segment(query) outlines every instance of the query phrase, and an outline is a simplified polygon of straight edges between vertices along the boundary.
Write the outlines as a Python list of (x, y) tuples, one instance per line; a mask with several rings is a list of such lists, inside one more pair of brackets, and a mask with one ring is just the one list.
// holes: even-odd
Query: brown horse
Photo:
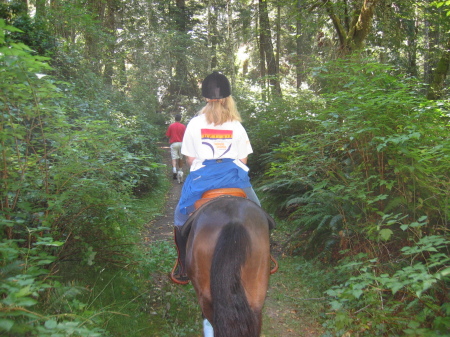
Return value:
[(244, 198), (232, 196), (224, 196), (212, 200), (200, 207), (189, 219), (183, 229), (185, 236), (189, 230), (186, 254), (186, 261), (187, 273), (194, 286), (203, 315), (213, 325), (215, 337), (255, 337), (260, 336), (262, 321), (262, 310), (265, 299), (269, 281), (270, 269), (270, 255), (269, 230), (275, 226), (274, 220), (254, 202)]

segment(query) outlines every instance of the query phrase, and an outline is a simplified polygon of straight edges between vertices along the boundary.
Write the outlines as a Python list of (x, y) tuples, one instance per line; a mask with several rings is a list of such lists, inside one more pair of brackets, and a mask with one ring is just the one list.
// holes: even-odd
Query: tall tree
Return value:
[[(430, 85), (427, 98), (432, 100), (441, 99), (443, 95), (443, 91), (450, 68), (450, 40), (448, 32), (449, 28), (449, 23), (448, 18), (450, 15), (450, 7), (448, 2), (440, 1), (436, 1), (431, 3), (429, 10), (435, 14), (432, 16), (438, 19), (437, 23), (433, 29), (430, 28), (433, 37), (441, 35), (446, 39), (444, 43), (438, 44), (429, 44), (430, 49), (434, 45), (441, 49), (437, 54), (440, 54), (438, 61), (436, 61), (436, 65), (434, 71), (430, 77)], [(437, 10), (433, 7), (436, 6)]]
[(106, 13), (104, 23), (103, 25), (107, 38), (105, 51), (106, 57), (102, 59), (104, 60), (104, 70), (103, 75), (105, 83), (112, 85), (113, 83), (114, 68), (114, 64), (118, 61), (115, 57), (116, 42), (117, 22), (117, 13), (119, 8), (119, 4), (118, 0), (106, 0)]
[(35, 3), (36, 9), (36, 13), (35, 17), (44, 19), (46, 16), (46, 0), (36, 0), (36, 5)]
[(434, 100), (442, 98), (442, 91), (445, 85), (445, 81), (450, 68), (450, 39), (449, 39), (442, 53), (442, 55), (436, 67), (432, 81), (427, 96), (428, 99)]
[(208, 42), (209, 50), (208, 48), (209, 58), (209, 63), (208, 72), (217, 67), (218, 63), (217, 53), (218, 39), (219, 34), (218, 29), (217, 23), (218, 17), (218, 6), (214, 0), (210, 0), (208, 6), (208, 25), (207, 29), (208, 35)]
[[(269, 79), (268, 81), (271, 88), (272, 94), (281, 95), (281, 88), (277, 70), (278, 68), (276, 62), (272, 40), (272, 36), (271, 29), (268, 12), (267, 0), (259, 0), (259, 14), (260, 48), (261, 64), (265, 61), (267, 68), (267, 75)], [(262, 72), (261, 74), (263, 77), (264, 75)]]
[(321, 0), (332, 22), (339, 40), (339, 46), (340, 50), (344, 55), (353, 51), (362, 49), (365, 41), (371, 29), (371, 25), (374, 13), (375, 7), (379, 0), (352, 0), (350, 5), (347, 0), (333, 2), (330, 0)]
[(187, 27), (188, 15), (185, 0), (175, 0), (176, 7), (171, 7), (173, 18), (173, 22), (175, 30), (173, 52), (175, 59), (175, 69), (172, 80), (170, 92), (176, 95), (185, 95), (190, 92), (187, 88), (188, 78), (188, 71), (185, 54), (186, 53), (189, 37)]
[(301, 65), (302, 53), (302, 38), (301, 40), (302, 32), (302, 23), (301, 16), (302, 4), (302, 0), (296, 0), (296, 10), (297, 8), (296, 15), (296, 87), (299, 89), (303, 80), (303, 70)]
[(233, 15), (232, 4), (232, 0), (227, 0), (226, 4), (227, 8), (227, 25), (226, 50), (227, 60), (226, 64), (230, 67), (227, 71), (231, 76), (233, 84), (234, 83), (235, 75), (235, 68), (234, 66), (235, 62), (236, 44), (234, 36)]
[(279, 74), (280, 68), (280, 64), (281, 44), (281, 3), (277, 2), (276, 8), (277, 6), (276, 26), (276, 68), (277, 74)]
[(427, 6), (424, 10), (424, 30), (423, 35), (424, 43), (423, 47), (424, 51), (424, 61), (423, 66), (424, 80), (426, 83), (430, 83), (432, 79), (433, 73), (433, 68), (435, 68), (438, 51), (440, 31), (438, 22), (436, 22), (436, 14), (437, 10), (431, 6)]
[(97, 27), (93, 26), (88, 27), (84, 32), (85, 40), (85, 45), (86, 57), (90, 59), (91, 61), (92, 70), (100, 75), (101, 71), (102, 49), (103, 43), (101, 35), (101, 24), (104, 19), (106, 7), (106, 2), (102, 0), (87, 0), (87, 6), (89, 11), (93, 19), (98, 22)]

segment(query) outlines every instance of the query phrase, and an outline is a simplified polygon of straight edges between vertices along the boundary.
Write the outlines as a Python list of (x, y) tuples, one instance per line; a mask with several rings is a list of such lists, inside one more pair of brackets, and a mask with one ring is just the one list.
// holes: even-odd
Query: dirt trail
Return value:
[[(319, 324), (307, 314), (302, 313), (302, 309), (296, 300), (280, 300), (280, 293), (283, 298), (295, 298), (299, 289), (289, 289), (289, 285), (284, 282), (282, 276), (283, 270), (281, 261), (282, 257), (281, 246), (272, 239), (271, 242), (272, 248), (272, 252), (280, 263), (280, 268), (278, 272), (271, 276), (269, 289), (264, 308), (263, 319), (263, 328), (262, 337), (316, 337), (321, 335), (321, 328)], [(171, 167), (170, 149), (168, 145), (160, 145), (163, 152), (164, 163), (167, 167), (166, 171), (170, 180), (172, 185), (166, 197), (166, 205), (164, 209), (164, 214), (148, 224), (144, 233), (145, 241), (149, 242), (163, 240), (168, 240), (173, 243), (173, 216), (174, 210), (178, 202), (182, 187), (172, 176)], [(185, 166), (184, 170), (186, 175), (188, 170)]]
[[(148, 232), (145, 236), (151, 239), (151, 241), (163, 240), (164, 239), (173, 240), (173, 214), (181, 193), (182, 184), (179, 184), (177, 180), (173, 180), (172, 171), (172, 167), (170, 155), (170, 147), (167, 145), (161, 145), (160, 148), (163, 155), (164, 162), (167, 166), (166, 172), (168, 177), (172, 184), (170, 189), (166, 197), (166, 205), (164, 209), (164, 214), (145, 226)], [(187, 174), (187, 168), (184, 167), (185, 174)]]

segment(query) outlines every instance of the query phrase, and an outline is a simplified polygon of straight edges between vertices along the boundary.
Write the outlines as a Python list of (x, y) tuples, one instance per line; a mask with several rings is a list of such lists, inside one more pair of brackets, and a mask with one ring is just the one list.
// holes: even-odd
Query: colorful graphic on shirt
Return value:
[(233, 135), (233, 131), (231, 130), (226, 130), (206, 129), (201, 129), (201, 136), (202, 140), (205, 139), (232, 139)]
[(232, 130), (203, 129), (201, 129), (201, 134), (202, 144), (208, 146), (212, 151), (212, 158), (219, 158), (225, 155), (230, 149), (232, 144), (233, 132)]

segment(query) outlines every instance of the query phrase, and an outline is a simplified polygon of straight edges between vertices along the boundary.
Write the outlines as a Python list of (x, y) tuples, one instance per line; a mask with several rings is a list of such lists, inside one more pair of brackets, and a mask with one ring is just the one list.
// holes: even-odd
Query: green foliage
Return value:
[[(64, 289), (50, 276), (52, 272), (45, 268), (51, 265), (56, 259), (53, 253), (57, 247), (61, 246), (65, 243), (55, 241), (47, 234), (41, 234), (46, 232), (50, 229), (41, 227), (34, 229), (29, 229), (29, 235), (24, 245), (23, 240), (3, 240), (0, 244), (1, 261), (0, 266), (0, 330), (3, 336), (105, 336), (105, 331), (94, 326), (80, 317), (81, 311), (77, 308), (73, 308), (71, 316), (60, 312), (50, 313), (50, 310), (40, 308), (40, 303), (52, 289)], [(70, 293), (74, 292), (75, 288), (71, 287), (66, 291), (65, 296), (69, 297)]]
[(450, 259), (448, 255), (449, 241), (440, 236), (431, 235), (423, 237), (412, 246), (407, 246), (402, 249), (403, 255), (398, 265), (382, 266), (377, 259), (367, 259), (367, 254), (361, 254), (353, 259), (349, 259), (336, 268), (340, 275), (353, 275), (343, 283), (332, 287), (326, 293), (334, 299), (330, 302), (330, 306), (335, 315), (333, 319), (326, 323), (328, 329), (340, 335), (344, 333), (355, 333), (359, 336), (388, 335), (393, 336), (405, 335), (410, 336), (435, 336), (444, 335), (450, 329), (450, 319), (448, 315), (448, 302), (443, 300), (442, 296), (446, 296), (442, 292), (450, 282)]
[(444, 9), (446, 13), (447, 16), (450, 16), (450, 9), (448, 8), (450, 5), (450, 1), (446, 0), (447, 1), (433, 1), (432, 4), (438, 8), (444, 7)]
[(8, 35), (8, 39), (17, 43), (22, 43), (31, 48), (32, 52), (42, 56), (50, 56), (55, 51), (56, 45), (56, 40), (50, 33), (45, 21), (38, 18), (31, 18), (27, 13), (26, 7), (27, 5), (19, 1), (13, 1), (13, 2), (0, 4), (0, 19), (4, 19), (7, 24), (20, 30), (21, 31), (12, 31), (12, 29)]
[(238, 93), (236, 98), (237, 104), (254, 149), (254, 153), (250, 158), (252, 171), (258, 173), (262, 173), (271, 163), (272, 158), (266, 155), (273, 149), (278, 147), (284, 140), (299, 134), (306, 134), (315, 127), (314, 121), (308, 121), (304, 116), (323, 107), (323, 102), (311, 92), (299, 92), (294, 95), (285, 97), (284, 99), (275, 99), (270, 102), (266, 102), (259, 100), (255, 100), (254, 95), (250, 96), (248, 92), (246, 94), (242, 93)]
[[(406, 238), (399, 227), (403, 220), (390, 221), (389, 214), (405, 214), (407, 222), (426, 214), (430, 224), (426, 230), (436, 231), (444, 229), (448, 216), (448, 202), (449, 142), (445, 105), (422, 100), (416, 90), (419, 84), (408, 79), (399, 82), (394, 71), (381, 65), (342, 61), (337, 65), (341, 70), (338, 81), (334, 72), (329, 74), (324, 67), (320, 76), (336, 87), (327, 89), (331, 93), (322, 96), (327, 102), (323, 109), (309, 112), (303, 116), (304, 122), (315, 126), (306, 133), (294, 136), (272, 151), (269, 156), (271, 167), (266, 174), (266, 182), (260, 189), (274, 191), (276, 203), (281, 197), (294, 227), (312, 236), (325, 232), (326, 237), (322, 237), (322, 248), (326, 248), (325, 240), (333, 240), (341, 245), (340, 249), (347, 249), (351, 239), (355, 250), (365, 251), (363, 246), (356, 247), (368, 239), (375, 241), (388, 241), (392, 235), (401, 241)], [(282, 194), (275, 194), (278, 187)], [(312, 248), (306, 245), (305, 250)]]
[[(0, 21), (0, 109), (1, 113), (0, 134), (1, 171), (0, 194), (1, 211), (0, 228), (1, 277), (0, 282), (0, 329), (5, 336), (33, 335), (46, 336), (103, 336), (108, 334), (102, 327), (104, 315), (88, 309), (78, 298), (82, 292), (79, 287), (65, 286), (52, 277), (63, 261), (76, 261), (82, 266), (100, 266), (106, 261), (112, 265), (129, 265), (136, 229), (131, 226), (137, 210), (132, 202), (134, 195), (146, 193), (155, 189), (159, 180), (160, 167), (153, 136), (156, 131), (148, 128), (143, 133), (137, 122), (118, 109), (125, 107), (123, 98), (116, 98), (97, 81), (89, 71), (70, 83), (56, 81), (47, 74), (52, 71), (47, 63), (48, 59), (33, 54), (31, 48), (21, 43), (11, 42), (10, 35), (21, 31)], [(47, 299), (57, 293), (68, 302), (58, 307), (48, 304)], [(88, 89), (75, 83), (77, 79), (82, 82), (89, 76), (98, 85)]]
[(161, 269), (170, 270), (177, 256), (175, 249), (173, 244), (166, 241), (162, 241), (158, 242), (154, 242), (149, 250), (148, 262), (150, 267), (156, 270)]
[[(135, 190), (142, 187), (148, 190), (148, 185), (155, 182), (157, 172), (159, 165), (154, 162), (154, 155), (142, 153), (139, 147), (132, 149), (135, 132), (120, 128), (113, 131), (106, 122), (83, 120), (76, 124), (79, 130), (73, 132), (66, 140), (60, 139), (61, 148), (66, 150), (52, 156), (58, 164), (51, 169), (51, 178), (52, 193), (47, 198), (49, 215), (42, 220), (46, 223), (51, 223), (55, 235), (67, 238), (68, 257), (74, 258), (81, 242), (86, 249), (97, 251), (98, 247), (102, 250), (102, 254), (97, 254), (96, 259), (111, 258), (111, 251), (106, 250), (100, 239), (115, 240), (126, 237), (130, 198)], [(108, 249), (115, 249), (111, 242)]]
[[(267, 195), (266, 202), (288, 221), (292, 233), (290, 247), (292, 252), (336, 262), (342, 259), (339, 273), (342, 282), (327, 292), (336, 299), (330, 303), (335, 315), (326, 327), (338, 335), (348, 332), (361, 336), (409, 334), (414, 335), (431, 335), (448, 330), (447, 306), (448, 296), (445, 290), (448, 281), (448, 242), (450, 147), (448, 108), (444, 102), (433, 102), (424, 100), (420, 84), (409, 78), (400, 78), (395, 69), (376, 63), (347, 60), (336, 62), (317, 69), (316, 73), (322, 86), (323, 107), (294, 116), (308, 128), (307, 132), (282, 138), (282, 142), (265, 157), (270, 164), (260, 188)], [(367, 258), (364, 263), (350, 258), (359, 254)]]
[[(252, 88), (261, 86), (258, 49), (253, 43), (255, 9), (244, 1), (231, 2), (227, 8), (216, 2), (201, 4), (188, 3), (180, 15), (173, 15), (174, 6), (165, 1), (120, 2), (102, 1), (95, 6), (84, 1), (57, 1), (36, 3), (46, 7), (40, 18), (26, 16), (25, 1), (11, 1), (0, 4), (0, 15), (10, 26), (0, 21), (0, 160), (1, 250), (3, 255), (1, 288), (3, 300), (1, 328), (13, 334), (94, 335), (102, 332), (96, 328), (113, 326), (116, 315), (105, 316), (106, 300), (79, 299), (87, 293), (83, 283), (60, 284), (52, 277), (62, 264), (75, 263), (94, 273), (107, 266), (101, 277), (126, 279), (126, 275), (107, 269), (127, 266), (135, 257), (133, 249), (138, 229), (134, 222), (145, 207), (155, 212), (154, 203), (137, 207), (134, 198), (155, 191), (160, 181), (156, 144), (165, 119), (161, 111), (172, 113), (178, 106), (194, 114), (187, 104), (196, 104), (196, 98), (181, 95), (173, 84), (173, 75), (190, 88), (184, 93), (198, 94), (198, 81), (211, 67), (229, 74), (256, 154), (249, 158), (253, 176), (265, 175), (259, 190), (266, 194), (265, 203), (288, 223), (291, 234), (290, 251), (331, 261), (341, 259), (340, 249), (348, 258), (362, 251), (376, 268), (373, 273), (352, 270), (357, 287), (349, 293), (363, 291), (336, 314), (343, 330), (363, 306), (356, 309), (361, 298), (378, 304), (374, 284), (398, 278), (398, 284), (386, 282), (383, 301), (392, 317), (396, 312), (395, 300), (404, 292), (411, 309), (399, 306), (401, 312), (419, 314), (407, 333), (427, 335), (431, 319), (423, 301), (439, 314), (432, 329), (445, 327), (448, 307), (434, 309), (449, 299), (441, 288), (448, 279), (435, 268), (447, 272), (445, 254), (448, 238), (449, 163), (448, 102), (427, 102), (421, 98), (426, 88), (403, 73), (429, 79), (442, 47), (448, 22), (439, 13), (447, 10), (447, 0), (432, 3), (441, 9), (430, 11), (427, 2), (402, 1), (393, 6), (377, 6), (373, 24), (375, 34), (367, 36), (368, 53), (397, 64), (401, 70), (374, 63), (347, 60), (326, 64), (313, 70), (309, 84), (321, 96), (305, 91), (289, 94), (299, 77), (306, 81), (306, 64), (321, 64), (336, 51), (327, 14), (304, 15), (306, 8), (290, 2), (279, 7), (280, 76), (283, 80), (284, 98), (267, 103), (254, 98), (262, 92), (239, 94), (235, 87)], [(162, 242), (151, 247), (150, 266), (167, 265), (175, 252)], [(163, 322), (170, 318), (167, 329), (178, 335), (189, 334), (178, 325), (177, 310), (162, 309), (157, 316)], [(177, 307), (181, 303), (171, 290), (161, 286), (159, 309), (168, 302)], [(234, 52), (239, 45), (243, 58), (238, 69)], [(137, 303), (132, 312), (143, 322), (143, 311)], [(341, 274), (342, 291), (351, 286), (347, 276)], [(386, 331), (382, 317), (371, 320), (381, 322), (376, 331)], [(360, 332), (367, 328), (360, 321), (352, 320)], [(131, 279), (148, 277), (133, 270)], [(244, 76), (252, 84), (237, 85)], [(131, 284), (124, 292), (136, 291)], [(25, 311), (16, 305), (23, 300)], [(361, 310), (362, 320), (371, 323)], [(102, 284), (98, 294), (109, 288)], [(52, 55), (51, 60), (35, 55)], [(335, 14), (347, 12), (341, 6)]]

